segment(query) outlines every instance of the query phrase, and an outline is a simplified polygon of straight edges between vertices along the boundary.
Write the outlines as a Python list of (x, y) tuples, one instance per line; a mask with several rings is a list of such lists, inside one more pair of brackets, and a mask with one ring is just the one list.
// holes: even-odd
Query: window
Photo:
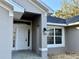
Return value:
[(64, 28), (62, 27), (50, 26), (48, 26), (48, 34), (47, 39), (48, 47), (59, 47), (64, 46)]

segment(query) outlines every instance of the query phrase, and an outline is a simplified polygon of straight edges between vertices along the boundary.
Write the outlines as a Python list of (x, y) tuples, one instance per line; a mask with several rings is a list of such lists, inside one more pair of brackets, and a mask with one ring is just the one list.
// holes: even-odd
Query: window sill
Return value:
[(61, 47), (65, 47), (65, 45), (63, 44), (49, 44), (48, 43), (47, 48), (54, 48)]

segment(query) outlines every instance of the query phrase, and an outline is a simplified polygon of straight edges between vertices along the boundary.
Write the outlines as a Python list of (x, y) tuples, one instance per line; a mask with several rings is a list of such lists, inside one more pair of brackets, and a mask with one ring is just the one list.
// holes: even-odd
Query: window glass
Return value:
[(54, 37), (47, 37), (47, 43), (50, 44), (54, 44)]
[(13, 32), (13, 47), (15, 47), (15, 43), (16, 37), (16, 32)]
[(28, 48), (30, 45), (30, 29), (28, 29)]
[(62, 29), (55, 29), (55, 35), (62, 35)]
[(62, 37), (55, 37), (55, 43), (58, 44), (62, 44)]
[(52, 35), (54, 35), (54, 29), (50, 29), (49, 31), (48, 29), (49, 35), (49, 36)]

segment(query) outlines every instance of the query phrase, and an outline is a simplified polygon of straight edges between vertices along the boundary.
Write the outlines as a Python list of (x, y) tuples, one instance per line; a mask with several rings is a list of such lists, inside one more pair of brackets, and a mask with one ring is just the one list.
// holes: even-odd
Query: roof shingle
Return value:
[(79, 21), (79, 15), (73, 17), (72, 18), (66, 19), (64, 19), (56, 17), (51, 16), (47, 16), (47, 22), (50, 23), (54, 23), (63, 24), (67, 24), (74, 23)]

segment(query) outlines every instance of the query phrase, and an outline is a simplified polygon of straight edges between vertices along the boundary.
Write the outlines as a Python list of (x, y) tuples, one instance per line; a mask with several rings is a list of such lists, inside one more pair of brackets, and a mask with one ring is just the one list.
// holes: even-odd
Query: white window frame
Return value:
[[(56, 43), (52, 44), (47, 44), (47, 47), (50, 48), (61, 47), (65, 47), (65, 31), (64, 27), (58, 26), (51, 26), (49, 24), (48, 29), (50, 27), (50, 29), (54, 29), (54, 35), (55, 33), (55, 29), (62, 29), (62, 44), (54, 44)], [(54, 37), (54, 43), (55, 41), (55, 35)]]

